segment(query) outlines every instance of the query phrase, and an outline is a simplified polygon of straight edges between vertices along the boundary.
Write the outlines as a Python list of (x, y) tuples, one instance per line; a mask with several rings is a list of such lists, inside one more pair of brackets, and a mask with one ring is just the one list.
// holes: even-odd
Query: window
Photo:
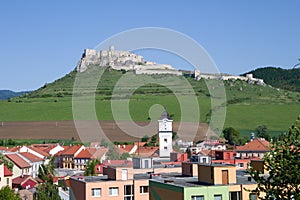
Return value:
[(164, 142), (167, 142), (167, 138), (166, 139), (165, 137)]
[(149, 160), (145, 160), (145, 168), (149, 168)]
[(222, 195), (214, 195), (214, 200), (222, 200)]
[(207, 163), (206, 158), (202, 158), (202, 162), (205, 163)]
[(109, 190), (109, 195), (112, 196), (118, 196), (118, 187), (110, 187)]
[(242, 168), (244, 167), (244, 163), (238, 163), (238, 166)]
[(140, 186), (140, 193), (149, 193), (149, 186)]
[(6, 178), (6, 183), (8, 186), (10, 182), (9, 178)]
[(133, 185), (125, 185), (124, 188), (124, 200), (133, 200), (134, 198), (134, 189)]
[(254, 193), (250, 193), (249, 198), (249, 200), (256, 200), (257, 199), (257, 195)]
[(167, 146), (165, 146), (164, 149), (167, 150)]
[(241, 192), (239, 191), (237, 192), (230, 192), (229, 197), (230, 195), (230, 200), (240, 200), (241, 198)]
[(92, 193), (92, 197), (100, 197), (101, 195), (101, 188), (93, 188), (91, 189)]
[(122, 178), (121, 176), (122, 180), (127, 180), (128, 170), (126, 169), (122, 169)]
[(200, 196), (193, 196), (192, 195), (191, 200), (204, 200), (204, 196), (202, 195)]

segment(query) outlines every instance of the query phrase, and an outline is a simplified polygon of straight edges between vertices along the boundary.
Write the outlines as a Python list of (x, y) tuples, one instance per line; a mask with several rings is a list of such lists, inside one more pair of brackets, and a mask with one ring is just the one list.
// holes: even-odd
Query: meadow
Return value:
[[(208, 81), (214, 80), (205, 80), (196, 81), (189, 77), (181, 77), (178, 79), (187, 80), (193, 91), (186, 90), (186, 88), (182, 88), (181, 82), (176, 81), (172, 82), (172, 76), (168, 76), (156, 75), (151, 76), (147, 75), (135, 75), (131, 72), (127, 72), (128, 77), (143, 81), (147, 84), (145, 84), (134, 90), (133, 95), (112, 98), (114, 87), (125, 72), (113, 71), (105, 71), (96, 89), (95, 104), (96, 113), (99, 120), (113, 120), (117, 117), (112, 115), (111, 104), (114, 101), (121, 105), (129, 101), (130, 117), (135, 121), (147, 122), (150, 118), (150, 108), (154, 105), (158, 104), (167, 109), (174, 121), (180, 121), (182, 113), (180, 109), (181, 107), (175, 93), (185, 96), (192, 94), (195, 96), (199, 104), (200, 114), (200, 122), (208, 122), (211, 111), (211, 100), (218, 97), (212, 96), (207, 87)], [(287, 130), (300, 114), (300, 94), (267, 86), (252, 85), (242, 81), (225, 81), (224, 85), (226, 93), (226, 102), (222, 105), (227, 107), (225, 124), (224, 127), (233, 127), (245, 134), (255, 130), (258, 125), (266, 125), (270, 131), (276, 134)], [(26, 95), (12, 99), (0, 101), (0, 121), (6, 122), (13, 121), (52, 121), (73, 120), (72, 107), (72, 90), (76, 75), (76, 72), (72, 72), (64, 77), (50, 84), (46, 84), (38, 90)], [(190, 115), (184, 119), (191, 122), (195, 119), (193, 109), (188, 107)], [(89, 71), (82, 74), (92, 79), (96, 75), (95, 71)], [(131, 90), (129, 81), (122, 85), (125, 90)], [(146, 80), (150, 77), (152, 81), (157, 81), (157, 84), (148, 84)], [(158, 84), (162, 81), (167, 79), (169, 85), (165, 86)], [(131, 120), (126, 115), (123, 120)], [(89, 120), (89, 116), (85, 116), (85, 120)]]

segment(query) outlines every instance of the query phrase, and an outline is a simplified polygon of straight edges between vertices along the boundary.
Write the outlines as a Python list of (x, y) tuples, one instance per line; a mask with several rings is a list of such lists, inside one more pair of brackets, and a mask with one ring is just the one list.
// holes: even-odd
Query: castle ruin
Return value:
[(81, 59), (78, 63), (76, 67), (76, 71), (83, 72), (87, 70), (89, 65), (98, 65), (103, 67), (108, 66), (116, 70), (134, 71), (135, 74), (167, 74), (182, 75), (182, 73), (174, 68), (170, 65), (164, 64), (158, 64), (154, 62), (145, 61), (142, 56), (128, 52), (130, 51), (115, 50), (114, 46), (110, 46), (108, 51), (106, 50), (101, 50), (97, 52), (95, 49), (85, 49)]

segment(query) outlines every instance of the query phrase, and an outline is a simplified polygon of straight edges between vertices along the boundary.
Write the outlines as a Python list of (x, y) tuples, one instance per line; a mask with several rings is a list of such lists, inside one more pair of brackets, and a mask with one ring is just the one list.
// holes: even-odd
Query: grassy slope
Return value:
[[(281, 90), (279, 91), (268, 86), (263, 87), (249, 84), (240, 81), (232, 82), (229, 81), (225, 83), (228, 104), (227, 105), (226, 127), (231, 126), (240, 130), (244, 133), (249, 132), (259, 125), (265, 124), (270, 130), (277, 131), (284, 131), (291, 125), (300, 113), (299, 93)], [(76, 73), (72, 72), (64, 77), (28, 95), (21, 98), (15, 98), (12, 102), (0, 101), (0, 121), (21, 121), (66, 120), (72, 120), (72, 105), (71, 98), (73, 84)], [(154, 104), (160, 104), (167, 107), (169, 112), (174, 115), (174, 121), (180, 121), (180, 108), (176, 97), (166, 88), (153, 85), (146, 85), (136, 91), (134, 96), (131, 97), (130, 104), (130, 111), (133, 119), (139, 121), (146, 121), (149, 115), (149, 108)], [(112, 120), (111, 105), (110, 97), (113, 87), (122, 74), (121, 72), (113, 71), (106, 71), (103, 76), (97, 88), (96, 105), (97, 115), (100, 120)], [(204, 81), (195, 81), (188, 77), (189, 82), (193, 87), (199, 102), (201, 114), (201, 122), (205, 121), (205, 115), (210, 111), (210, 97)], [(83, 75), (91, 77), (95, 76), (95, 71), (91, 70)], [(147, 76), (139, 75), (139, 79)], [(158, 79), (163, 77), (158, 75)], [(121, 104), (123, 100), (119, 100)]]

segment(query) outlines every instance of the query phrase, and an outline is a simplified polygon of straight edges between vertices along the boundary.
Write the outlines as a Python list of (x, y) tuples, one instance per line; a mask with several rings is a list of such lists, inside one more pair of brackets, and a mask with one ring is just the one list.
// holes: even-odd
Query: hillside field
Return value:
[[(262, 125), (266, 125), (271, 132), (278, 133), (286, 131), (300, 114), (300, 93), (278, 89), (268, 86), (251, 85), (245, 82), (239, 81), (224, 81), (227, 102), (226, 103), (227, 109), (225, 127), (231, 126), (239, 130), (244, 134), (254, 131), (257, 126)], [(60, 79), (52, 83), (48, 84), (30, 94), (15, 98), (9, 101), (7, 100), (0, 101), (0, 122), (33, 121), (60, 121), (73, 120), (72, 109), (72, 90), (76, 72), (71, 73)], [(174, 121), (180, 121), (181, 114), (178, 100), (171, 90), (158, 84), (147, 84), (138, 88), (131, 97), (127, 97), (130, 101), (130, 113), (133, 120), (138, 121), (145, 122), (149, 120), (149, 110), (153, 104), (159, 104), (167, 108), (168, 112), (172, 115)], [(111, 110), (111, 97), (114, 86), (119, 79), (123, 76), (122, 72), (111, 70), (113, 71), (105, 71), (100, 82), (97, 87), (95, 101), (95, 106), (97, 113), (98, 120), (114, 120)], [(186, 77), (194, 92), (199, 103), (200, 115), (200, 122), (205, 122), (209, 120), (208, 118), (211, 108), (211, 98), (218, 98), (210, 96), (204, 80), (196, 81), (190, 77)], [(93, 78), (95, 71), (89, 70), (82, 74)], [(166, 76), (158, 75), (151, 76), (159, 82), (162, 79), (166, 79)], [(146, 79), (148, 75), (137, 75), (139, 79)], [(123, 104), (127, 99), (118, 99), (119, 104)], [(126, 73), (132, 77), (137, 76), (130, 72)], [(90, 120), (88, 116), (83, 120)], [(180, 85), (174, 85), (180, 89)]]

